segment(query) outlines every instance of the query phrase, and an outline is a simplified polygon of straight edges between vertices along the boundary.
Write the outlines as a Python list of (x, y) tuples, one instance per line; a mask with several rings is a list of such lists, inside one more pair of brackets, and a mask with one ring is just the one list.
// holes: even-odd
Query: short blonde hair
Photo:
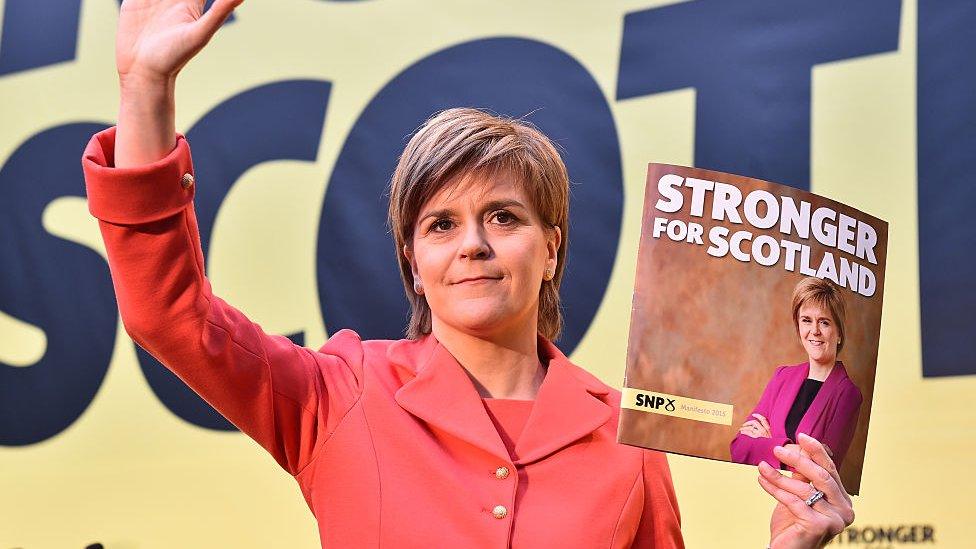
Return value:
[(798, 317), (800, 309), (810, 301), (824, 310), (828, 310), (833, 318), (838, 329), (840, 337), (840, 342), (837, 349), (839, 353), (846, 341), (845, 328), (846, 307), (840, 289), (830, 281), (814, 277), (806, 277), (799, 282), (794, 289), (792, 299), (792, 314), (794, 327), (799, 335)]
[(539, 295), (538, 332), (551, 340), (558, 338), (562, 328), (559, 288), (564, 269), (568, 239), (568, 172), (556, 148), (544, 134), (527, 121), (498, 116), (473, 108), (454, 108), (437, 113), (425, 122), (412, 136), (401, 155), (391, 181), (388, 220), (394, 239), (407, 298), (411, 305), (411, 317), (405, 332), (408, 338), (414, 339), (431, 332), (431, 312), (425, 297), (414, 292), (411, 266), (403, 252), (404, 246), (411, 247), (415, 223), (423, 205), (441, 189), (465, 175), (478, 171), (505, 170), (512, 174), (529, 197), (540, 219), (550, 228), (559, 227), (562, 237), (557, 253), (556, 269), (552, 280), (542, 282)]

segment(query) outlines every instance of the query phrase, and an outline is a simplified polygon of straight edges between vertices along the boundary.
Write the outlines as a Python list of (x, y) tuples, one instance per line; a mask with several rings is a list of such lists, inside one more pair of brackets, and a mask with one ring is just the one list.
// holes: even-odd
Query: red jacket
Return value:
[(453, 356), (431, 336), (414, 341), (362, 341), (354, 331), (338, 331), (318, 352), (292, 344), (286, 337), (270, 335), (211, 292), (205, 269), (192, 202), (195, 188), (184, 175), (193, 173), (189, 147), (181, 134), (168, 157), (139, 168), (115, 169), (113, 165), (115, 127), (94, 135), (82, 157), (91, 213), (99, 220), (123, 322), (132, 339), (160, 360), (237, 427), (264, 447), (296, 480), (317, 520), (323, 547), (518, 547), (531, 548), (682, 547), (678, 510), (665, 455), (615, 443), (620, 394), (568, 360), (552, 343), (540, 337), (540, 352), (549, 359), (548, 369), (517, 447), (518, 460), (513, 463), (470, 380)]

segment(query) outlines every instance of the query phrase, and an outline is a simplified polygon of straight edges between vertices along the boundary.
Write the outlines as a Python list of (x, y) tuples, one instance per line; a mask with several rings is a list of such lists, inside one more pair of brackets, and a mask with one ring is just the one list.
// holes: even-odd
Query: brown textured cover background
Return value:
[[(729, 444), (754, 407), (777, 366), (802, 363), (808, 360), (792, 321), (791, 303), (792, 289), (804, 275), (784, 269), (782, 253), (778, 263), (769, 267), (737, 261), (730, 253), (720, 259), (706, 254), (710, 227), (724, 225), (731, 231), (748, 230), (756, 237), (763, 234), (811, 246), (811, 267), (816, 270), (825, 251), (831, 251), (838, 263), (840, 256), (869, 267), (877, 277), (877, 292), (869, 299), (848, 289), (842, 290), (847, 309), (845, 344), (839, 356), (863, 396), (857, 429), (840, 473), (847, 491), (858, 494), (872, 400), (878, 352), (888, 232), (887, 223), (850, 207), (804, 191), (751, 178), (700, 169), (650, 163), (648, 171), (626, 370), (625, 386), (734, 405), (733, 425), (725, 426), (626, 409), (622, 409), (617, 440), (623, 443), (730, 462)], [(710, 218), (710, 192), (706, 197), (704, 218), (688, 215), (692, 189), (681, 186), (684, 202), (680, 211), (668, 214), (655, 209), (658, 179), (666, 173), (732, 184), (741, 189), (743, 197), (756, 188), (811, 203), (811, 213), (823, 205), (869, 224), (878, 232), (877, 265), (820, 244), (812, 236), (808, 239), (779, 233), (778, 226), (762, 231), (746, 223), (716, 222)], [(704, 226), (703, 245), (671, 241), (664, 233), (657, 240), (651, 237), (654, 217), (696, 222)]]

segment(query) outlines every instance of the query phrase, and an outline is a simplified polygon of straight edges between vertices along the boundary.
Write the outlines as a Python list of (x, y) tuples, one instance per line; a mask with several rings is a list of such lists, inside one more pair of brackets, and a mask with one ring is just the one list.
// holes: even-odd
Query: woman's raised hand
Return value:
[(204, 12), (205, 0), (125, 0), (120, 9), (116, 42), (116, 58), (120, 89), (120, 105), (115, 144), (115, 167), (122, 168), (145, 165), (163, 158), (175, 147), (175, 83), (177, 74), (190, 59), (205, 46), (230, 14), (244, 0), (216, 0), (208, 11)]
[(133, 80), (162, 81), (175, 77), (181, 68), (198, 52), (204, 47), (230, 14), (244, 0), (216, 0), (208, 11), (204, 12), (205, 0), (125, 0), (120, 9), (116, 41), (116, 61), (120, 80), (124, 82)]
[[(770, 527), (771, 534), (770, 549), (821, 547), (854, 521), (854, 513), (851, 500), (844, 488), (837, 469), (821, 443), (804, 434), (799, 434), (799, 446), (792, 445), (788, 448), (776, 448), (776, 457), (795, 471), (792, 478), (784, 475), (764, 462), (760, 464), (759, 484), (778, 501), (771, 518)], [(823, 492), (823, 497), (809, 505), (807, 501), (818, 492)]]

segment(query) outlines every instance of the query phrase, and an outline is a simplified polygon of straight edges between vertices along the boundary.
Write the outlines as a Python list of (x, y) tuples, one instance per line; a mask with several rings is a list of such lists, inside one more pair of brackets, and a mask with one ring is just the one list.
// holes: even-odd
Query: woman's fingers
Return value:
[(792, 443), (790, 443), (785, 445), (784, 444), (783, 448), (789, 451), (790, 450), (794, 450), (798, 452), (802, 455), (808, 457), (805, 450), (803, 450), (798, 444)]
[[(844, 490), (836, 467), (822, 444), (808, 436), (799, 434), (798, 443), (774, 448), (774, 455), (785, 465), (789, 466), (794, 472), (793, 477), (789, 478), (764, 462), (760, 464), (759, 484), (785, 507), (784, 512), (792, 513), (794, 520), (792, 524), (802, 538), (820, 545), (839, 533), (855, 519), (850, 498)], [(806, 504), (818, 491), (824, 494), (810, 506)]]
[[(799, 447), (789, 449), (778, 447), (774, 449), (774, 455), (782, 462), (793, 468), (800, 476), (795, 480), (808, 480), (817, 489), (824, 492), (828, 503), (835, 509), (839, 517), (847, 524), (853, 523), (853, 512), (849, 498), (832, 474), (803, 453), (811, 450), (800, 451)], [(824, 452), (821, 447), (820, 452)]]
[[(816, 490), (809, 482), (805, 481), (801, 475), (796, 475), (795, 479), (785, 475), (763, 461), (759, 466), (760, 473), (768, 480), (778, 487), (787, 491), (795, 495), (805, 502), (809, 498), (815, 494)], [(822, 513), (827, 514), (831, 512), (830, 506), (826, 498), (822, 498), (810, 507)]]
[(803, 433), (799, 433), (797, 442), (810, 458), (828, 472), (829, 472), (838, 484), (842, 485), (836, 466), (827, 451), (827, 447), (812, 437)]
[(768, 438), (773, 436), (772, 429), (769, 428), (769, 420), (765, 419), (767, 418), (761, 414), (752, 414), (756, 419), (759, 423), (760, 435)]
[[(814, 438), (802, 433), (798, 437), (800, 446), (809, 456), (812, 461), (828, 472), (835, 482), (839, 489), (845, 500), (850, 504), (851, 500), (844, 487), (838, 471), (835, 464), (829, 454), (829, 449)], [(853, 515), (850, 520), (853, 521)]]
[(799, 521), (814, 524), (820, 521), (827, 523), (827, 516), (815, 511), (796, 495), (780, 487), (760, 474), (758, 481), (762, 488), (780, 503), (784, 505), (794, 516)]
[(745, 422), (739, 430), (739, 433), (744, 434), (753, 438), (766, 437), (771, 437), (767, 429), (766, 429), (755, 419), (750, 419)]
[(197, 32), (201, 35), (203, 42), (208, 41), (218, 30), (234, 10), (238, 6), (245, 0), (216, 0), (207, 11), (203, 13), (198, 22)]
[(756, 418), (759, 422), (761, 427), (766, 431), (764, 436), (771, 437), (771, 429), (768, 420), (762, 415), (757, 413), (753, 413), (752, 416)]
[(760, 476), (758, 480), (763, 489), (786, 507), (795, 516), (798, 521), (807, 525), (806, 529), (813, 535), (827, 535), (831, 537), (840, 533), (846, 525), (844, 521), (831, 505), (821, 500), (811, 506), (806, 504), (806, 499), (813, 495), (814, 491), (809, 484), (785, 477), (763, 461), (760, 465)]
[(216, 0), (208, 11), (203, 11), (205, 0), (134, 0), (125, 2), (120, 9), (116, 35), (116, 62), (120, 80), (128, 83), (130, 87), (139, 87), (146, 81), (154, 86), (160, 81), (166, 82), (175, 78), (177, 74), (210, 40), (222, 24), (243, 0)]

